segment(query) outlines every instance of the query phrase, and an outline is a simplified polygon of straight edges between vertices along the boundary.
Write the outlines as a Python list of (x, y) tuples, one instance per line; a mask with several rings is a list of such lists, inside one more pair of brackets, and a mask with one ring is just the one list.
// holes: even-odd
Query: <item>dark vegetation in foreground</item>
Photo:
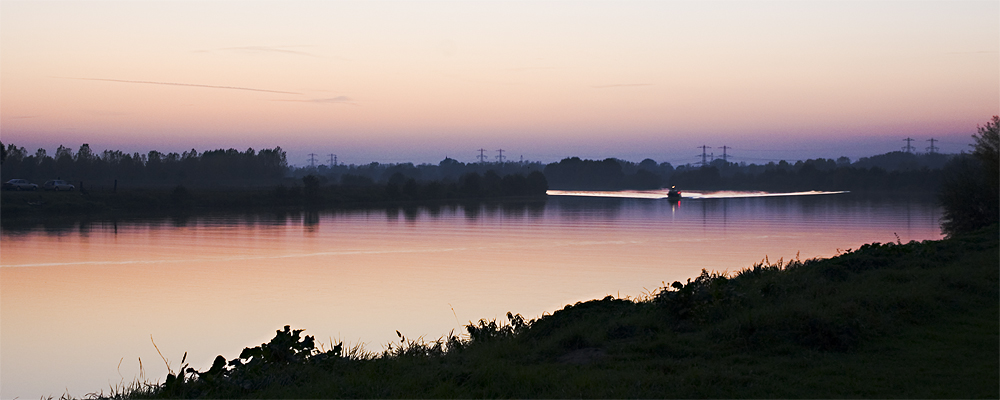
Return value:
[(938, 197), (944, 211), (942, 219), (942, 231), (947, 235), (969, 232), (993, 224), (1000, 223), (1000, 116), (994, 116), (986, 125), (977, 127), (977, 134), (972, 136), (975, 141), (972, 154), (959, 157), (950, 162), (946, 170), (945, 178)]
[(483, 320), (467, 325), (467, 335), (445, 337), (435, 341), (413, 340), (403, 335), (379, 354), (339, 343), (332, 347), (318, 346), (314, 338), (285, 326), (270, 342), (249, 348), (230, 361), (219, 355), (211, 368), (200, 372), (182, 365), (158, 384), (136, 383), (109, 396), (138, 398), (375, 397), (582, 397), (594, 398), (787, 397), (996, 397), (1000, 389), (1000, 272), (998, 268), (998, 227), (994, 226), (940, 241), (870, 244), (830, 259), (763, 262), (731, 274), (704, 272), (692, 281), (671, 283), (641, 299), (607, 298), (574, 304), (533, 321), (508, 313), (507, 321)]

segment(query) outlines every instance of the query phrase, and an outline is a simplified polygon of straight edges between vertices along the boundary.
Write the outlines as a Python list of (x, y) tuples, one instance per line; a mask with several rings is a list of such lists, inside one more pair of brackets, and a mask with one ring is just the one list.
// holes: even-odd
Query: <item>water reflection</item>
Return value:
[(670, 201), (666, 200), (604, 197), (556, 197), (540, 201), (477, 202), (396, 206), (355, 210), (332, 210), (278, 211), (266, 213), (220, 213), (197, 215), (181, 214), (158, 218), (114, 218), (106, 220), (55, 218), (29, 223), (5, 223), (2, 227), (3, 235), (11, 237), (40, 233), (53, 236), (77, 235), (84, 236), (95, 230), (110, 230), (117, 235), (121, 226), (155, 229), (172, 229), (217, 226), (280, 227), (293, 223), (302, 225), (307, 232), (314, 232), (324, 221), (357, 215), (380, 215), (388, 221), (403, 221), (411, 226), (422, 220), (432, 220), (461, 215), (469, 222), (478, 223), (483, 219), (520, 221), (553, 218), (572, 220), (598, 219), (608, 221), (619, 220), (635, 213), (658, 215), (662, 212), (673, 220), (679, 218), (691, 222), (696, 218), (703, 231), (726, 228), (734, 217), (741, 222), (756, 220), (755, 215), (770, 215), (770, 223), (779, 223), (783, 219), (794, 218), (818, 222), (827, 218), (837, 219), (839, 214), (863, 212), (872, 215), (891, 208), (895, 217), (905, 221), (905, 230), (914, 229), (915, 224), (922, 226), (931, 220), (936, 224), (940, 213), (933, 201), (923, 198), (880, 197), (851, 194), (821, 196), (740, 198), (705, 198)]
[(933, 202), (872, 197), (845, 194), (845, 195), (819, 197), (725, 198), (687, 199), (675, 202), (660, 200), (609, 198), (557, 198), (547, 201), (477, 203), (391, 207), (378, 209), (321, 211), (289, 211), (285, 212), (212, 214), (197, 216), (185, 214), (162, 218), (94, 220), (51, 219), (33, 224), (3, 224), (3, 234), (9, 236), (41, 232), (55, 236), (71, 234), (86, 235), (91, 231), (109, 229), (118, 234), (120, 224), (153, 228), (187, 228), (201, 226), (215, 226), (280, 227), (293, 222), (300, 223), (308, 230), (313, 230), (325, 220), (358, 214), (380, 214), (390, 221), (404, 220), (411, 225), (420, 220), (431, 220), (461, 215), (471, 223), (482, 219), (527, 220), (556, 217), (574, 220), (597, 218), (604, 220), (615, 220), (623, 218), (623, 213), (658, 213), (662, 209), (668, 209), (671, 219), (693, 217), (691, 211), (696, 211), (701, 228), (708, 229), (718, 223), (720, 227), (727, 227), (734, 211), (740, 221), (761, 213), (783, 216), (793, 215), (807, 220), (824, 218), (850, 212), (876, 213), (887, 207), (904, 213), (907, 229), (913, 229), (913, 219), (919, 219), (922, 225), (929, 218), (938, 219), (937, 207)]

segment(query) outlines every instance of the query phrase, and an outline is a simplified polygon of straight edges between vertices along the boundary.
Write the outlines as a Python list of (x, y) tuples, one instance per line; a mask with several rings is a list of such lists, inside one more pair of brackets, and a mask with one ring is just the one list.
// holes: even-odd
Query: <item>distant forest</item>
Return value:
[(238, 151), (234, 149), (167, 153), (152, 151), (145, 154), (106, 150), (96, 154), (86, 143), (75, 151), (61, 145), (52, 156), (42, 148), (31, 154), (24, 148), (10, 144), (2, 148), (5, 154), (0, 174), (3, 180), (22, 178), (39, 184), (50, 179), (63, 179), (88, 189), (133, 188), (238, 188), (287, 187), (291, 190), (301, 186), (358, 188), (378, 186), (388, 191), (390, 198), (424, 198), (417, 192), (465, 192), (464, 196), (484, 197), (508, 192), (512, 195), (536, 192), (544, 185), (551, 189), (584, 190), (656, 189), (675, 185), (681, 189), (794, 191), (803, 190), (900, 191), (931, 192), (940, 185), (943, 168), (954, 155), (933, 153), (916, 154), (897, 151), (852, 161), (847, 157), (761, 164), (735, 163), (717, 159), (703, 166), (690, 164), (678, 166), (646, 159), (638, 163), (616, 159), (588, 160), (572, 157), (547, 165), (539, 162), (463, 163), (447, 157), (437, 164), (400, 164), (324, 165), (313, 167), (290, 167), (282, 148)]
[(578, 190), (615, 190), (626, 189), (649, 190), (672, 186), (683, 189), (706, 190), (742, 190), (787, 191), (820, 190), (933, 192), (939, 187), (942, 177), (942, 170), (954, 155), (932, 153), (919, 155), (905, 152), (892, 152), (886, 154), (862, 158), (853, 163), (846, 156), (838, 159), (812, 159), (791, 163), (783, 161), (761, 165), (729, 162), (717, 158), (704, 166), (681, 165), (675, 168), (668, 163), (657, 163), (650, 158), (637, 163), (608, 158), (603, 161), (568, 158), (545, 166), (544, 173), (551, 189)]
[(280, 182), (286, 177), (288, 170), (285, 152), (279, 147), (257, 151), (251, 148), (241, 152), (234, 149), (205, 151), (200, 153), (193, 149), (180, 154), (151, 151), (145, 154), (106, 150), (100, 153), (93, 152), (87, 144), (83, 144), (75, 153), (69, 148), (60, 145), (53, 156), (48, 154), (45, 149), (39, 149), (34, 153), (28, 153), (24, 148), (9, 144), (5, 149), (6, 156), (0, 173), (4, 182), (13, 178), (21, 178), (40, 184), (49, 179), (61, 179), (85, 187), (111, 187), (117, 182), (120, 187), (170, 187), (181, 185), (196, 187), (207, 186), (235, 187), (240, 186), (271, 186)]

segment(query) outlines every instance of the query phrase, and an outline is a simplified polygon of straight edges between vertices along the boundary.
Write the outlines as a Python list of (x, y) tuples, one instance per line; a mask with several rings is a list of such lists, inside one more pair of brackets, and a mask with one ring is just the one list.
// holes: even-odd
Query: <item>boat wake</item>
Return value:
[[(847, 193), (849, 191), (806, 191), (777, 193), (758, 191), (689, 191), (682, 191), (682, 199), (718, 199), (796, 196), (827, 195)], [(667, 199), (669, 189), (660, 190), (634, 190), (612, 191), (578, 191), (548, 190), (546, 194), (552, 196), (600, 197), (615, 198), (656, 199)]]

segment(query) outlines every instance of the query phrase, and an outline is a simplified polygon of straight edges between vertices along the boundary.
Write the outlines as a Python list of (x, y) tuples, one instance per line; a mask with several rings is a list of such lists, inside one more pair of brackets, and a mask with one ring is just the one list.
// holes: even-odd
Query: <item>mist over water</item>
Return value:
[(2, 398), (69, 394), (80, 396), (139, 376), (139, 358), (147, 379), (163, 379), (167, 370), (151, 343), (150, 335), (175, 369), (184, 351), (195, 369), (206, 369), (216, 355), (234, 358), (243, 348), (265, 342), (284, 325), (303, 329), (324, 343), (340, 340), (378, 350), (400, 333), (433, 340), (477, 319), (503, 317), (508, 310), (532, 319), (568, 304), (606, 296), (638, 297), (666, 283), (695, 277), (701, 270), (736, 271), (762, 259), (828, 257), (865, 243), (938, 239), (940, 210), (931, 199), (866, 197), (851, 193), (771, 197), (766, 194), (686, 192), (680, 203), (641, 197), (648, 192), (620, 192), (622, 197), (550, 196), (548, 201), (401, 207), (345, 211), (207, 215), (138, 220), (54, 221), (32, 226), (4, 227), (0, 244), (0, 336)]

